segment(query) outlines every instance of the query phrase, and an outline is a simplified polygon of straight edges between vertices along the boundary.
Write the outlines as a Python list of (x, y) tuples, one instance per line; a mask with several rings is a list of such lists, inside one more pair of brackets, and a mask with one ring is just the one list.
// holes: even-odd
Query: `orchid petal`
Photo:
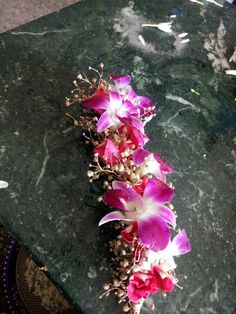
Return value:
[(137, 99), (138, 103), (143, 107), (152, 107), (153, 105), (152, 101), (148, 98), (143, 96), (138, 96)]
[(110, 112), (105, 111), (100, 117), (97, 123), (97, 132), (100, 133), (104, 131), (106, 129), (113, 125), (114, 123), (111, 119), (109, 113)]
[(143, 133), (144, 133), (144, 126), (142, 122), (137, 118), (136, 117), (132, 117), (131, 119), (131, 123), (130, 124), (134, 126), (138, 129)]
[(155, 202), (158, 203), (166, 203), (171, 201), (174, 195), (173, 191), (170, 187), (160, 180), (158, 179), (149, 179), (149, 181), (147, 183), (144, 193), (144, 202), (148, 204)]
[(125, 209), (124, 203), (120, 200), (123, 198), (124, 194), (122, 190), (114, 189), (116, 190), (111, 190), (105, 193), (105, 195), (103, 197), (104, 202), (109, 206), (113, 208), (117, 208), (122, 210), (126, 210)]
[(137, 97), (137, 95), (133, 89), (131, 88), (129, 91), (127, 98), (129, 101), (134, 101)]
[(131, 188), (123, 187), (125, 188), (118, 189), (114, 189), (107, 192), (106, 193), (103, 198), (105, 203), (109, 206), (114, 208), (118, 208), (124, 210), (131, 211), (137, 208), (138, 207), (139, 208), (143, 206), (143, 204), (141, 196)]
[(168, 208), (164, 206), (161, 206), (158, 208), (160, 217), (164, 219), (167, 222), (172, 225), (173, 228), (177, 227), (176, 226), (176, 217), (173, 211)]
[(160, 164), (160, 168), (162, 172), (167, 173), (165, 174), (173, 172), (173, 168), (166, 163), (166, 162), (162, 160), (158, 154), (154, 153), (153, 154), (153, 155), (156, 161)]
[(116, 87), (120, 89), (121, 89), (127, 86), (127, 84), (128, 86), (131, 80), (131, 77), (129, 76), (120, 76), (112, 75), (110, 76), (111, 78), (114, 82)]
[(173, 256), (168, 256), (167, 259), (165, 259), (161, 258), (159, 264), (163, 271), (166, 272), (173, 270), (177, 267), (177, 266), (174, 260)]
[(108, 222), (115, 221), (115, 220), (119, 220), (130, 221), (130, 219), (125, 217), (123, 213), (119, 211), (114, 211), (106, 215), (100, 220), (99, 225), (100, 226)]
[(119, 109), (121, 107), (122, 103), (121, 97), (120, 97), (119, 93), (115, 92), (111, 92), (113, 91), (109, 92), (110, 102), (110, 108), (113, 112), (113, 109)]
[(113, 181), (112, 184), (113, 189), (121, 189), (130, 188), (130, 187), (127, 183), (120, 181)]
[(87, 98), (82, 101), (84, 107), (89, 108), (87, 109), (92, 109), (96, 111), (105, 110), (108, 108), (109, 104), (109, 100), (107, 94), (102, 90), (104, 89), (99, 89), (95, 94)]
[(139, 148), (141, 149), (137, 149), (134, 153), (134, 162), (136, 165), (140, 165), (144, 162), (146, 158), (150, 156), (151, 153), (149, 151)]
[(138, 220), (138, 228), (140, 241), (148, 248), (151, 250), (156, 251), (162, 250), (166, 248), (170, 239), (170, 232), (166, 222), (161, 218), (155, 215), (153, 215), (143, 220)]
[(137, 116), (138, 115), (137, 110), (134, 106), (130, 101), (126, 100), (122, 105), (120, 112), (119, 110), (119, 115), (122, 117), (129, 117), (130, 115), (135, 116), (135, 115)]
[(188, 253), (190, 250), (191, 252), (191, 245), (186, 233), (186, 232), (184, 229), (180, 231), (178, 235), (176, 235), (172, 241), (171, 246), (171, 248), (173, 256), (177, 256)]

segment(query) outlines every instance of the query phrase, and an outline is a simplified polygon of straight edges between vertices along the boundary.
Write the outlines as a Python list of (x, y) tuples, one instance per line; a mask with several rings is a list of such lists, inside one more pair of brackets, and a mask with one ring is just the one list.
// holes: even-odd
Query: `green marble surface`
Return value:
[[(185, 0), (114, 1), (102, 0), (95, 1), (89, 0), (79, 3), (0, 36), (0, 179), (9, 182), (9, 188), (0, 191), (0, 221), (28, 250), (35, 259), (47, 265), (49, 276), (73, 302), (81, 313), (89, 314), (122, 313), (113, 297), (98, 300), (98, 296), (103, 292), (102, 283), (110, 279), (110, 263), (108, 241), (113, 235), (112, 224), (98, 228), (97, 223), (107, 210), (96, 200), (101, 191), (98, 184), (89, 184), (86, 174), (91, 153), (84, 143), (80, 129), (64, 132), (72, 123), (64, 117), (63, 101), (65, 96), (69, 95), (72, 81), (79, 71), (103, 62), (107, 72), (130, 73), (133, 79), (133, 85), (140, 93), (153, 99), (158, 109), (158, 114), (148, 125), (147, 132), (151, 139), (147, 147), (157, 152), (174, 167), (175, 171), (171, 178), (175, 185), (176, 194), (174, 204), (177, 210), (179, 227), (186, 227), (192, 242), (193, 250), (190, 254), (177, 259), (178, 273), (188, 275), (188, 280), (180, 280), (183, 290), (177, 289), (165, 300), (159, 295), (151, 298), (157, 304), (157, 313), (205, 313), (236, 313), (235, 227), (236, 217), (235, 212), (236, 124), (235, 77), (220, 73), (215, 73), (203, 47), (204, 41), (210, 32), (215, 33), (222, 18), (226, 28), (227, 59), (232, 54), (236, 39), (236, 7), (228, 5), (223, 8), (207, 2), (204, 6)], [(182, 10), (183, 16), (176, 18), (173, 23), (174, 34), (168, 34), (155, 28), (142, 28), (141, 23), (153, 23), (168, 22), (173, 6)], [(190, 41), (184, 45), (180, 43), (177, 34), (187, 31)], [(152, 313), (145, 304), (141, 313)], [(141, 33), (147, 45), (142, 44), (138, 37)], [(200, 94), (191, 93), (191, 87)]]

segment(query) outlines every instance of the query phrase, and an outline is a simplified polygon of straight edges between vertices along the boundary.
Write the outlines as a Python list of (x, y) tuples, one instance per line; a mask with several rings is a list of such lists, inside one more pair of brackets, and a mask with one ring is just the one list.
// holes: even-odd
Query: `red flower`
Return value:
[(134, 273), (129, 282), (127, 292), (129, 300), (136, 303), (143, 299), (146, 299), (150, 293), (156, 293), (158, 288), (157, 289), (156, 281), (154, 276), (148, 274), (138, 273)]
[(133, 243), (134, 239), (134, 238), (138, 236), (138, 226), (137, 222), (133, 222), (135, 223), (130, 224), (127, 228), (122, 230), (121, 233), (121, 237), (122, 235), (123, 239), (130, 243)]
[(127, 292), (130, 301), (131, 301), (136, 303), (142, 300), (147, 298), (149, 294), (153, 294), (157, 292), (159, 289), (168, 292), (173, 290), (174, 288), (174, 284), (171, 278), (169, 277), (162, 278), (161, 275), (162, 271), (158, 266), (154, 266), (151, 270), (146, 273), (142, 273), (138, 272), (133, 274), (133, 275), (129, 281)]
[(104, 162), (104, 164), (109, 164), (112, 166), (119, 162), (121, 158), (121, 156), (120, 152), (118, 148), (110, 139), (106, 139), (100, 144), (94, 147), (94, 153), (97, 153), (100, 160)]
[(119, 148), (122, 152), (126, 150), (127, 149), (131, 149), (133, 150), (144, 146), (148, 141), (149, 140), (147, 136), (140, 131), (139, 129), (132, 125), (123, 124), (118, 130), (118, 133), (122, 140), (119, 146)]
[(84, 99), (83, 100), (83, 106), (86, 108), (94, 110), (98, 113), (101, 114), (105, 111), (109, 103), (109, 95), (105, 92), (103, 88), (98, 88), (94, 94)]
[(132, 186), (132, 187), (139, 195), (143, 196), (144, 191), (148, 180), (148, 178), (145, 174), (145, 176), (143, 176), (141, 180), (137, 183), (133, 185)]
[(156, 279), (158, 288), (164, 291), (169, 292), (173, 290), (174, 289), (174, 285), (173, 280), (169, 277), (162, 278), (161, 275), (163, 273), (162, 269), (158, 266), (153, 266), (151, 271), (150, 271), (152, 274)]

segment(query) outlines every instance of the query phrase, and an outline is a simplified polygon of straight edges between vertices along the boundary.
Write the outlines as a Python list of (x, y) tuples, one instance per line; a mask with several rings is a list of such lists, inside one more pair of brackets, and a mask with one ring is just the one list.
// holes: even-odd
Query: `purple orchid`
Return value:
[(128, 76), (124, 76), (110, 75), (110, 78), (114, 81), (115, 87), (119, 89), (123, 89), (130, 86), (129, 85), (129, 84), (131, 80), (131, 78), (128, 74)]
[(117, 181), (113, 182), (113, 189), (107, 192), (104, 196), (104, 201), (108, 206), (122, 210), (123, 211), (115, 211), (110, 213), (103, 217), (99, 224), (99, 226), (110, 221), (118, 220), (131, 221), (137, 221), (139, 238), (142, 243), (148, 248), (154, 251), (157, 251), (165, 249), (169, 242), (170, 238), (170, 231), (168, 225), (168, 223), (175, 228), (176, 224), (176, 218), (173, 212), (163, 204), (170, 202), (173, 197), (173, 190), (159, 179), (149, 179), (144, 190), (143, 197), (138, 194), (134, 189), (125, 183)]
[(97, 130), (99, 133), (104, 131), (108, 128), (112, 126), (117, 128), (123, 123), (134, 125), (139, 128), (143, 130), (143, 126), (141, 122), (136, 118), (138, 114), (136, 109), (130, 101), (124, 101), (121, 95), (116, 92), (111, 91), (106, 95), (98, 95), (92, 96), (88, 99), (83, 102), (84, 106), (87, 108), (95, 110), (97, 112), (101, 112), (101, 115), (98, 121), (97, 126)]
[(135, 151), (134, 156), (134, 163), (138, 166), (140, 166), (139, 171), (140, 178), (147, 174), (151, 174), (155, 175), (156, 178), (164, 182), (166, 182), (166, 174), (171, 173), (173, 170), (166, 162), (162, 160), (158, 154), (154, 153), (152, 153), (144, 149), (140, 148)]
[(153, 106), (152, 102), (149, 98), (142, 96), (138, 96), (129, 84), (130, 84), (131, 78), (130, 76), (121, 76), (111, 75), (110, 77), (114, 82), (116, 90), (117, 90), (123, 95), (125, 99), (131, 102), (139, 112), (139, 115), (143, 117), (147, 115), (151, 115), (155, 114), (155, 106)]
[(156, 109), (155, 111), (155, 107), (152, 102), (148, 97), (140, 96), (137, 95), (132, 88), (130, 88), (127, 96), (127, 100), (131, 101), (137, 109), (140, 117), (144, 118), (149, 116), (151, 118), (155, 115)]
[(130, 76), (110, 76), (113, 80), (115, 85), (110, 85), (110, 90), (107, 94), (101, 87), (95, 94), (83, 100), (83, 106), (86, 108), (91, 109), (97, 112), (100, 116), (97, 125), (97, 131), (100, 133), (104, 131), (109, 127), (113, 127), (117, 129), (120, 125), (125, 124), (133, 125), (141, 130), (141, 132), (144, 132), (144, 128), (143, 124), (140, 120), (140, 118), (145, 118), (154, 116), (155, 108), (152, 104), (151, 100), (146, 97), (138, 96), (136, 94), (132, 89), (129, 84), (131, 80)]
[(159, 264), (163, 271), (167, 272), (176, 268), (177, 264), (176, 266), (173, 256), (179, 256), (187, 253), (191, 251), (191, 245), (186, 233), (187, 232), (183, 229), (184, 230), (180, 230), (178, 234), (174, 237), (172, 241), (169, 241), (169, 243), (167, 247), (163, 250), (156, 252), (150, 251), (148, 255), (148, 259), (149, 263), (154, 264)]

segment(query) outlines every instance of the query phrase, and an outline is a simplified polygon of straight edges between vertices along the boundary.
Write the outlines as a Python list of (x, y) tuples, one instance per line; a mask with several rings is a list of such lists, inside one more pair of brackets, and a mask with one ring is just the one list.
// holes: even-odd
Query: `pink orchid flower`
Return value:
[(110, 77), (114, 82), (115, 86), (119, 91), (125, 98), (127, 100), (133, 103), (133, 104), (138, 111), (140, 116), (145, 117), (143, 116), (151, 115), (155, 114), (155, 106), (153, 106), (152, 102), (149, 98), (142, 96), (138, 96), (134, 91), (129, 84), (130, 84), (131, 78), (130, 76), (121, 76), (111, 75)]
[(142, 118), (150, 116), (151, 119), (155, 114), (156, 113), (156, 109), (152, 102), (148, 97), (140, 96), (137, 95), (131, 87), (127, 95), (127, 100), (128, 100), (133, 103), (139, 114), (139, 117), (143, 117)]
[(175, 228), (176, 224), (176, 218), (173, 212), (163, 204), (170, 202), (173, 197), (173, 190), (159, 179), (149, 179), (144, 190), (143, 196), (140, 195), (131, 187), (123, 182), (113, 181), (113, 189), (107, 192), (104, 196), (104, 201), (108, 206), (122, 210), (123, 211), (115, 211), (110, 213), (103, 217), (99, 224), (99, 226), (110, 221), (120, 220), (129, 221), (137, 221), (139, 240), (148, 248), (154, 251), (163, 250), (168, 245), (170, 238), (170, 231), (168, 225), (168, 223)]
[(140, 115), (143, 117), (146, 115), (155, 113), (155, 108), (152, 103), (152, 102), (149, 98), (142, 96), (138, 96), (129, 84), (130, 84), (131, 78), (130, 76), (121, 76), (111, 75), (110, 77), (114, 82), (117, 91), (118, 90), (125, 98), (125, 99), (132, 102), (134, 106), (138, 109)]
[(180, 230), (178, 234), (174, 237), (172, 241), (169, 241), (168, 246), (163, 250), (157, 252), (149, 251), (148, 258), (149, 263), (154, 264), (159, 264), (161, 268), (164, 272), (167, 272), (176, 268), (177, 266), (175, 263), (173, 256), (179, 256), (187, 253), (191, 251), (191, 245), (186, 233), (187, 232), (183, 229), (184, 230)]
[(100, 133), (104, 131), (108, 128), (112, 126), (115, 128), (117, 128), (123, 123), (134, 125), (139, 128), (143, 131), (144, 130), (143, 125), (137, 117), (137, 110), (130, 101), (126, 100), (124, 102), (122, 95), (111, 90), (108, 94), (102, 95), (101, 91), (98, 95), (96, 93), (92, 96), (84, 100), (83, 103), (84, 107), (95, 110), (96, 112), (101, 113), (100, 117), (97, 124), (97, 131)]
[(131, 78), (128, 74), (128, 76), (124, 76), (110, 75), (110, 78), (114, 81), (115, 87), (119, 89), (123, 89), (129, 87), (129, 84), (131, 80)]
[(166, 174), (171, 173), (173, 170), (167, 163), (162, 160), (158, 154), (150, 152), (141, 148), (135, 151), (134, 156), (134, 163), (138, 166), (140, 166), (139, 173), (140, 177), (142, 177), (147, 174), (151, 174), (155, 175), (155, 177), (164, 182), (166, 182)]

